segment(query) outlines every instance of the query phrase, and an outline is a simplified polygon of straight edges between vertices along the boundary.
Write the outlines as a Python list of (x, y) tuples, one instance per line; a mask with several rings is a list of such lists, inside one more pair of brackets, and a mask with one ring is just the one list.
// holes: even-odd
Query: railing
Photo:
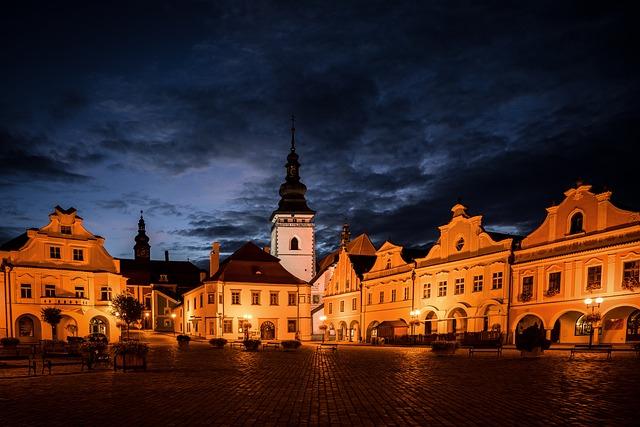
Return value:
[(378, 338), (378, 343), (380, 338), (384, 338), (384, 344), (407, 345), (428, 345), (435, 341), (456, 341), (465, 346), (476, 346), (488, 342), (503, 341), (505, 336), (499, 331), (482, 331), (480, 332), (471, 332), (431, 334), (423, 335), (409, 335), (389, 337), (373, 337), (372, 339)]
[(89, 298), (65, 297), (59, 297), (40, 297), (40, 304), (55, 305), (82, 305), (84, 306), (89, 305)]

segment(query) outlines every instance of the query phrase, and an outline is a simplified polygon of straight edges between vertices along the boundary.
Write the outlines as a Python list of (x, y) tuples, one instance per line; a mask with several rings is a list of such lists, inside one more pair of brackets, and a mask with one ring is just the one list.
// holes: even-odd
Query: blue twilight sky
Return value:
[(368, 231), (378, 244), (387, 239), (406, 245), (423, 245), (437, 237), (437, 227), (449, 221), (450, 207), (460, 199), (473, 214), (484, 214), (487, 229), (525, 234), (543, 219), (547, 205), (562, 200), (562, 193), (580, 178), (598, 189), (612, 189), (615, 203), (638, 210), (640, 110), (640, 29), (633, 1), (608, 2), (570, 1), (502, 2), (186, 1), (24, 2), (4, 8), (0, 18), (1, 77), (0, 120), (0, 237), (3, 241), (44, 223), (55, 205), (77, 208), (90, 231), (105, 236), (107, 248), (114, 256), (131, 257), (139, 210), (144, 210), (154, 258), (170, 249), (173, 259), (205, 259), (212, 240), (220, 241), (228, 254), (246, 240), (267, 244), (270, 212), (277, 206), (289, 141), (289, 115), (295, 113), (302, 179), (308, 188), (309, 206), (316, 210), (318, 249), (323, 253), (336, 245), (341, 222), (350, 221), (354, 233)]

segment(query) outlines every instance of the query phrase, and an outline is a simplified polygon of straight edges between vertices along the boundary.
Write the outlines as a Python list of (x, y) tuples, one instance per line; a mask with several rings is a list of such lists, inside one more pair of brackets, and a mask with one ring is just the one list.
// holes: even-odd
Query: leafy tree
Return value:
[(127, 339), (129, 336), (130, 324), (142, 319), (144, 305), (132, 296), (125, 294), (118, 294), (112, 301), (112, 314), (121, 319), (127, 325)]
[(61, 310), (57, 308), (53, 307), (44, 307), (41, 312), (41, 317), (43, 321), (51, 325), (52, 329), (52, 336), (54, 341), (57, 340), (57, 326), (62, 320)]

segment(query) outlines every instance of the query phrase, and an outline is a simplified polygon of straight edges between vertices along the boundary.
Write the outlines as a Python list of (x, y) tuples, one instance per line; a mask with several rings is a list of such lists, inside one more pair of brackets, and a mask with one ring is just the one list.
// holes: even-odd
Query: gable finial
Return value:
[(295, 151), (295, 115), (293, 114), (291, 114), (291, 150), (292, 152)]

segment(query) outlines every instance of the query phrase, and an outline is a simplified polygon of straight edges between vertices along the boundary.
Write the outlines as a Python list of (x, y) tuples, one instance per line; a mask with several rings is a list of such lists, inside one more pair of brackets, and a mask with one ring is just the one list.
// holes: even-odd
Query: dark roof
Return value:
[(191, 288), (201, 284), (200, 275), (202, 270), (192, 263), (188, 261), (138, 260), (130, 259), (120, 259), (121, 270), (121, 274), (129, 279), (128, 283), (134, 285), (148, 285), (152, 283), (156, 284), (160, 283), (160, 275), (167, 275), (167, 283), (176, 285), (180, 288)]
[(485, 231), (493, 240), (497, 242), (501, 240), (508, 239), (513, 239), (514, 244), (515, 243), (519, 242), (525, 237), (523, 236), (510, 234), (497, 232), (489, 231), (485, 230)]
[(57, 205), (55, 208), (55, 210), (57, 210), (64, 214), (68, 214), (67, 215), (77, 212), (77, 210), (75, 208), (71, 207), (67, 209), (62, 208), (61, 206)]
[[(375, 250), (368, 236), (364, 232), (347, 244), (347, 250), (350, 254), (357, 255), (371, 255), (375, 257)], [(337, 263), (339, 258), (340, 248), (338, 248), (327, 255), (318, 262), (316, 278), (320, 276), (326, 269), (335, 263)]]
[(355, 272), (360, 279), (362, 279), (364, 273), (368, 272), (374, 264), (377, 256), (359, 255), (348, 255)]
[(306, 284), (306, 282), (297, 278), (285, 269), (280, 263), (279, 259), (267, 253), (251, 242), (247, 242), (240, 248), (221, 263), (217, 272), (209, 279), (215, 281), (238, 282), (276, 284)]
[(29, 238), (26, 232), (4, 243), (0, 247), (0, 251), (7, 251), (18, 250), (24, 246), (28, 242)]

